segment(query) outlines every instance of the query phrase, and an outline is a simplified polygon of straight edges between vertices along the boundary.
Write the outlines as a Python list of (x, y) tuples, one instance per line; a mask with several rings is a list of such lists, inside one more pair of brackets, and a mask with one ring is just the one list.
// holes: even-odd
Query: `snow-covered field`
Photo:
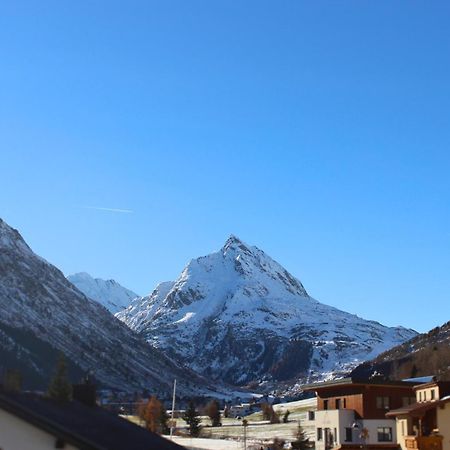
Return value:
[[(235, 441), (228, 441), (217, 439), (190, 438), (174, 436), (173, 441), (180, 445), (192, 450), (197, 449), (203, 449), (226, 450), (239, 450), (243, 449), (243, 442)], [(248, 450), (250, 448), (247, 446)]]

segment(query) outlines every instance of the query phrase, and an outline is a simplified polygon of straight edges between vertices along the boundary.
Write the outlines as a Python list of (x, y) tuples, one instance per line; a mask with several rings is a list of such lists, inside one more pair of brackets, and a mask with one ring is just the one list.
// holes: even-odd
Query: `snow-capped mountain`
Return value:
[(179, 393), (187, 395), (194, 395), (208, 391), (208, 383), (191, 371), (171, 360), (150, 345), (107, 311), (103, 306), (88, 298), (63, 276), (61, 271), (34, 253), (25, 242), (17, 230), (13, 229), (0, 219), (0, 364), (1, 368), (22, 366), (28, 361), (27, 369), (32, 370), (48, 381), (48, 370), (42, 365), (52, 352), (63, 351), (70, 361), (83, 371), (92, 370), (98, 380), (106, 385), (124, 390), (147, 388), (155, 393), (169, 393), (174, 376), (179, 380)]
[(257, 247), (248, 246), (235, 236), (231, 236), (219, 251), (193, 260), (187, 265), (176, 282), (160, 283), (151, 295), (133, 300), (131, 305), (116, 316), (140, 333), (152, 344), (179, 358), (192, 368), (205, 375), (239, 385), (262, 379), (299, 381), (327, 378), (343, 372), (393, 346), (413, 337), (417, 332), (402, 327), (390, 328), (323, 304), (309, 296), (301, 282)]
[(138, 294), (124, 287), (114, 280), (105, 280), (98, 278), (94, 278), (86, 272), (82, 272), (67, 276), (67, 279), (88, 297), (98, 302), (104, 306), (114, 315), (128, 306), (134, 298), (138, 297)]

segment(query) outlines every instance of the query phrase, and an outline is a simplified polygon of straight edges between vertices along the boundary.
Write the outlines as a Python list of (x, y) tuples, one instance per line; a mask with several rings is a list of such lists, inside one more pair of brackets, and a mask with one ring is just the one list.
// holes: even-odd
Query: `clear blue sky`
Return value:
[[(389, 325), (403, 324), (423, 332), (450, 319), (450, 2), (446, 1), (148, 1), (8, 1), (0, 2), (0, 216), (20, 231), (35, 251), (69, 274), (81, 270), (103, 278), (113, 278), (144, 295), (159, 281), (175, 279), (189, 259), (219, 249), (231, 232), (266, 251), (302, 281), (311, 295), (323, 302)], [(86, 207), (125, 209), (133, 212), (113, 212)]]

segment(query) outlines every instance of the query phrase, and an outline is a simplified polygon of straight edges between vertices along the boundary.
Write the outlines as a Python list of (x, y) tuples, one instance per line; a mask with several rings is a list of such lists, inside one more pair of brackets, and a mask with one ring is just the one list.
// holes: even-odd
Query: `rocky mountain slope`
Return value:
[[(42, 390), (47, 387), (50, 377), (52, 377), (59, 358), (59, 352), (55, 347), (40, 339), (30, 331), (24, 329), (11, 327), (0, 321), (0, 382), (6, 378), (9, 370), (19, 371), (22, 381), (22, 388), (28, 390)], [(66, 361), (68, 368), (69, 378), (74, 381), (78, 381), (85, 375), (85, 371), (70, 359), (66, 357)]]
[(90, 274), (83, 272), (82, 272), (67, 276), (67, 279), (89, 298), (94, 300), (106, 307), (113, 315), (124, 309), (128, 306), (134, 298), (138, 297), (138, 294), (124, 287), (114, 280), (105, 280), (98, 278), (93, 278)]
[(180, 359), (197, 371), (212, 378), (239, 385), (266, 379), (292, 382), (327, 378), (349, 370), (362, 361), (375, 356), (381, 352), (414, 336), (416, 332), (401, 327), (389, 328), (376, 322), (366, 320), (323, 304), (310, 297), (301, 283), (260, 249), (247, 245), (232, 235), (220, 251), (191, 261), (175, 282), (160, 283), (149, 296), (135, 299), (129, 307), (116, 316), (153, 344)]
[(443, 325), (433, 329), (427, 333), (420, 334), (408, 341), (381, 354), (372, 360), (366, 362), (354, 369), (353, 374), (357, 377), (365, 377), (370, 376), (375, 373), (380, 374), (389, 379), (402, 379), (411, 377), (435, 375), (442, 379), (450, 380), (450, 321)]
[(92, 370), (99, 381), (108, 386), (126, 390), (146, 388), (155, 393), (169, 393), (174, 376), (179, 380), (180, 394), (197, 394), (208, 390), (207, 382), (166, 357), (158, 350), (152, 347), (95, 301), (89, 299), (67, 280), (59, 270), (32, 252), (19, 233), (0, 219), (0, 356), (11, 359), (16, 353), (16, 358), (10, 365), (19, 364), (24, 354), (33, 355), (29, 366), (44, 379), (48, 379), (47, 369), (42, 363), (52, 351), (61, 351), (82, 370)]

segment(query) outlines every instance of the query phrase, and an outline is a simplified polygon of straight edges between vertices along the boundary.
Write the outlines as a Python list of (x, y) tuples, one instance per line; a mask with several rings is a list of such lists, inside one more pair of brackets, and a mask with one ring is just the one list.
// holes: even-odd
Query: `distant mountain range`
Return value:
[(25, 242), (17, 230), (13, 229), (0, 219), (0, 369), (19, 368), (25, 376), (25, 386), (42, 385), (49, 380), (57, 354), (62, 351), (69, 360), (73, 376), (77, 376), (86, 371), (92, 371), (97, 379), (105, 386), (131, 391), (148, 388), (151, 392), (168, 395), (175, 376), (179, 381), (179, 395), (199, 395), (212, 392), (208, 381), (169, 358), (146, 342), (128, 327), (118, 320), (100, 304), (88, 298), (79, 290), (55, 267), (34, 253)]
[(450, 380), (450, 321), (441, 326), (433, 329), (427, 333), (420, 334), (404, 343), (386, 351), (375, 358), (362, 364), (353, 370), (353, 375), (357, 377), (368, 377), (374, 374), (379, 374), (391, 379), (401, 379), (420, 376), (435, 375), (442, 379)]
[(232, 235), (219, 251), (190, 261), (176, 281), (160, 283), (150, 295), (135, 299), (130, 306), (115, 316), (144, 337), (148, 342), (207, 377), (236, 385), (246, 385), (251, 383), (254, 387), (269, 381), (287, 382), (291, 384), (337, 376), (355, 367), (361, 362), (409, 339), (417, 334), (414, 330), (397, 327), (390, 328), (323, 304), (310, 297), (301, 282), (257, 247), (250, 246)]
[(86, 272), (81, 272), (67, 276), (67, 279), (89, 298), (93, 299), (104, 306), (113, 314), (117, 313), (125, 309), (138, 294), (124, 287), (114, 280), (105, 280), (98, 278), (94, 278)]

